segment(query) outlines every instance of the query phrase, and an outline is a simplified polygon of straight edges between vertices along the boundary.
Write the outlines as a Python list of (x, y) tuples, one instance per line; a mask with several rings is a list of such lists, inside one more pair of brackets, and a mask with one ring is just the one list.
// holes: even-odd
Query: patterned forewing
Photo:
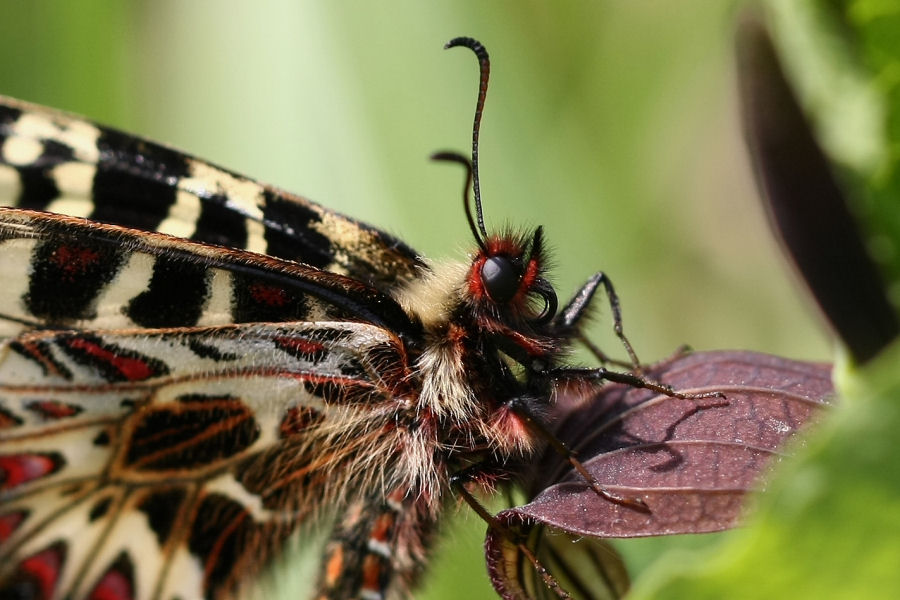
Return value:
[(344, 464), (358, 451), (383, 448), (397, 404), (407, 392), (406, 358), (400, 341), (380, 327), (351, 322), (309, 324), (263, 324), (123, 332), (33, 332), (5, 345), (0, 362), (0, 573), (0, 596), (94, 598), (105, 588), (127, 589), (129, 598), (213, 597), (231, 591), (285, 540), (296, 524), (366, 476)]
[(385, 291), (416, 276), (423, 264), (413, 250), (392, 236), (306, 200), (259, 183), (164, 146), (49, 109), (0, 96), (0, 204), (89, 218), (95, 221), (126, 226), (302, 262), (321, 269), (347, 275)]
[(414, 337), (416, 327), (391, 298), (356, 280), (296, 263), (114, 226), (96, 224), (83, 219), (0, 207), (0, 338), (8, 339), (33, 328), (78, 329), (129, 329), (215, 325), (248, 322), (310, 322), (348, 320), (365, 321)]
[(0, 274), (0, 598), (218, 598), (232, 595), (313, 511), (341, 511), (376, 490), (403, 489), (397, 467), (402, 408), (413, 405), (415, 383), (407, 352), (418, 352), (423, 330), (389, 294), (424, 269), (412, 250), (394, 238), (300, 198), (293, 197), (162, 146), (41, 107), (0, 98), (0, 205)]

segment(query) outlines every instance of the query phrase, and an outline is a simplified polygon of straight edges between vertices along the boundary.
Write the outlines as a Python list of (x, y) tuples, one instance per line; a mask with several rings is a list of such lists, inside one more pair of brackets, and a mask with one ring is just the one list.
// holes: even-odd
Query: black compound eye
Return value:
[(502, 256), (494, 256), (486, 259), (481, 268), (481, 278), (485, 289), (492, 300), (497, 303), (504, 304), (513, 298), (518, 291), (521, 277), (521, 272), (509, 258)]

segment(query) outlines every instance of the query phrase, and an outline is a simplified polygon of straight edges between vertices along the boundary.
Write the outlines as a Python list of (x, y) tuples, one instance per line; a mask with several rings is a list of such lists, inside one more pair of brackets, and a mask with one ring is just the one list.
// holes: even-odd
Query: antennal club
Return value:
[(446, 43), (445, 49), (462, 46), (468, 48), (473, 51), (478, 59), (480, 67), (480, 81), (473, 126), (472, 143), (472, 170), (474, 197), (478, 229), (483, 239), (488, 236), (485, 228), (481, 201), (478, 164), (478, 150), (480, 126), (487, 91), (490, 69), (490, 63), (488, 54), (484, 46), (475, 39), (468, 37), (457, 37)]

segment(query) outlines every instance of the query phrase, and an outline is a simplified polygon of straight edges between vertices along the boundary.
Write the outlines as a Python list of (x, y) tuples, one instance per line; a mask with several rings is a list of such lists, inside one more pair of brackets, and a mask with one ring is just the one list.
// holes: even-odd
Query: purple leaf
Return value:
[[(604, 488), (630, 499), (640, 499), (650, 512), (601, 498), (563, 457), (548, 449), (524, 481), (532, 501), (496, 515), (499, 522), (528, 536), (527, 544), (542, 562), (561, 565), (562, 579), (572, 586), (572, 576), (597, 585), (588, 586), (575, 580), (578, 597), (620, 597), (622, 585), (602, 586), (601, 582), (617, 571), (618, 557), (606, 546), (604, 555), (589, 543), (572, 544), (566, 535), (599, 538), (711, 532), (731, 528), (740, 520), (745, 493), (760, 486), (759, 477), (773, 460), (782, 456), (779, 449), (785, 441), (820, 412), (833, 392), (829, 365), (800, 362), (756, 353), (722, 351), (679, 356), (649, 369), (647, 375), (684, 392), (722, 391), (727, 399), (682, 400), (619, 384), (562, 392), (556, 406), (555, 434), (578, 454), (579, 459)], [(490, 529), (486, 542), (488, 564), (495, 587), (506, 598), (534, 597), (541, 584), (517, 547), (499, 533)], [(565, 566), (570, 559), (562, 554), (572, 554), (583, 564), (606, 557), (594, 572)]]

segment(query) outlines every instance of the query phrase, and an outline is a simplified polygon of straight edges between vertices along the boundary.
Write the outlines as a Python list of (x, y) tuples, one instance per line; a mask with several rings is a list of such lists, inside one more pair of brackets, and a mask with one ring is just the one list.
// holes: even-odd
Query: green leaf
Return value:
[(889, 284), (895, 304), (900, 304), (900, 213), (897, 200), (900, 196), (900, 4), (887, 0), (844, 0), (828, 2), (821, 0), (817, 2), (769, 2), (772, 28), (784, 61), (799, 95), (818, 130), (821, 143), (839, 168), (855, 210), (867, 232), (868, 243)]
[[(759, 501), (746, 527), (723, 536), (714, 549), (666, 554), (637, 580), (631, 598), (900, 598), (900, 446), (896, 442), (900, 419), (900, 345), (895, 343), (864, 368), (856, 369), (844, 359), (835, 371), (840, 397), (826, 422), (810, 431), (806, 446), (797, 448), (797, 456), (783, 462)], [(837, 165), (868, 235), (868, 246), (873, 249), (897, 304), (900, 269), (900, 63), (900, 6), (892, 1), (864, 0), (853, 2), (770, 2), (770, 16), (785, 62), (808, 111), (815, 122), (823, 145)]]

